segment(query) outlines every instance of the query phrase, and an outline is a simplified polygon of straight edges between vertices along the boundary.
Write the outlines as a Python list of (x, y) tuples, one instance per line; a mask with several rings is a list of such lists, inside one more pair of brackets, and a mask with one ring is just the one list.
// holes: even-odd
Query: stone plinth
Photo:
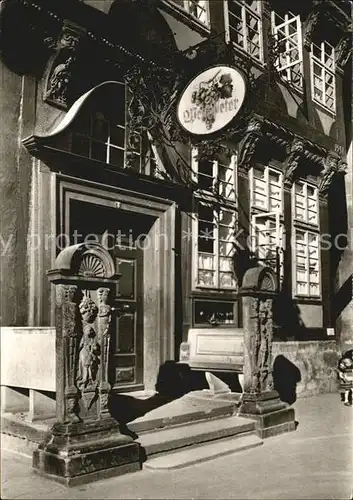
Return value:
[(33, 454), (33, 465), (35, 472), (48, 476), (57, 481), (70, 486), (86, 483), (95, 480), (140, 470), (140, 446), (129, 437), (120, 434), (118, 425), (114, 419), (108, 418), (98, 424), (97, 421), (68, 424), (55, 423), (46, 441), (40, 444), (38, 449)]
[(56, 260), (56, 269), (48, 272), (49, 278), (56, 288), (56, 421), (47, 438), (33, 454), (33, 466), (35, 471), (50, 477), (69, 486), (140, 469), (140, 445), (127, 436), (121, 434), (117, 423), (110, 414), (108, 402), (111, 388), (108, 379), (108, 369), (110, 346), (112, 308), (109, 304), (110, 295), (120, 276), (115, 274), (115, 265), (110, 255), (100, 244), (89, 243), (68, 247), (59, 254)]

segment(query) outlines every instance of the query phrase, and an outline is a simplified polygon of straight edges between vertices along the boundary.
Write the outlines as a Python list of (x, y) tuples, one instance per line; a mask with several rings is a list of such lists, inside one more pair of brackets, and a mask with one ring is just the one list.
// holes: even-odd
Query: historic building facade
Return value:
[[(7, 386), (53, 391), (50, 367), (42, 367), (43, 377), (30, 384), (27, 363), (38, 363), (38, 352), (52, 360), (55, 299), (46, 274), (64, 246), (96, 240), (108, 249), (121, 276), (114, 298), (115, 317), (110, 360), (110, 380), (116, 390), (124, 392), (153, 389), (159, 364), (167, 359), (178, 359), (180, 344), (186, 341), (191, 328), (233, 328), (242, 326), (242, 301), (238, 293), (245, 271), (258, 262), (274, 268), (280, 291), (275, 302), (275, 354), (283, 354), (302, 370), (302, 394), (335, 389), (334, 369), (341, 337), (346, 343), (352, 323), (340, 319), (344, 301), (336, 297), (339, 290), (339, 270), (347, 227), (347, 214), (344, 178), (347, 168), (347, 131), (351, 110), (351, 16), (349, 2), (291, 2), (244, 0), (127, 0), (83, 1), (1, 0), (2, 109), (1, 120), (2, 147), (1, 310), (6, 348), (14, 351), (25, 367), (23, 379), (10, 367), (2, 383)], [(200, 83), (191, 108), (178, 117), (183, 91), (196, 76), (219, 66), (218, 91), (208, 79)], [(240, 91), (229, 75), (233, 68), (244, 77), (244, 102), (231, 121), (213, 133), (218, 114), (234, 112), (228, 97)], [(81, 272), (100, 277), (100, 266), (90, 257)], [(187, 126), (198, 119), (207, 132)], [(207, 103), (213, 103), (212, 112), (201, 114)], [(215, 103), (217, 91), (228, 104)], [(37, 348), (30, 348), (29, 333)], [(349, 270), (340, 273), (349, 279)]]

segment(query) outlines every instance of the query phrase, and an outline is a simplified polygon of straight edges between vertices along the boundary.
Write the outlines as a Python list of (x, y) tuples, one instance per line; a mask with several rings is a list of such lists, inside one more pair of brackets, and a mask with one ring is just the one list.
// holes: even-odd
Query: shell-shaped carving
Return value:
[(276, 287), (276, 285), (272, 276), (268, 274), (265, 274), (260, 285), (260, 289), (263, 290), (270, 291), (274, 291)]
[(93, 254), (87, 253), (89, 254), (84, 255), (81, 262), (79, 269), (79, 274), (84, 276), (91, 277), (104, 277), (105, 273), (105, 269), (102, 260), (97, 256)]

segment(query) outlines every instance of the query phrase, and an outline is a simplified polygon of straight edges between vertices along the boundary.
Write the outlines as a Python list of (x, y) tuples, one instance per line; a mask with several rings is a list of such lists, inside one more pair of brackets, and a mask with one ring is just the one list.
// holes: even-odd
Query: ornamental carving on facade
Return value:
[[(55, 45), (54, 49), (55, 53), (51, 58), (48, 67), (44, 90), (44, 100), (49, 103), (67, 109), (70, 83), (72, 76), (72, 69), (77, 57), (77, 51), (79, 44), (84, 32), (83, 28), (65, 20), (61, 33)], [(48, 39), (49, 46), (53, 47), (53, 41)]]
[(327, 155), (324, 163), (325, 167), (321, 175), (321, 180), (319, 186), (319, 191), (322, 196), (327, 196), (329, 189), (333, 179), (339, 168), (340, 158), (336, 152), (332, 151)]
[(313, 36), (317, 27), (320, 17), (320, 13), (317, 11), (313, 11), (315, 12), (310, 12), (305, 22), (304, 26), (303, 39), (303, 43), (306, 48), (310, 48), (311, 44), (313, 40)]
[(240, 142), (239, 147), (239, 151), (238, 166), (242, 169), (248, 171), (251, 166), (251, 162), (256, 150), (256, 148), (262, 136), (262, 128), (264, 120), (262, 117), (253, 117), (249, 122), (246, 130), (244, 138)]
[(284, 168), (284, 185), (290, 188), (293, 183), (300, 161), (305, 149), (304, 141), (296, 137), (291, 144), (290, 151), (285, 161)]
[(351, 55), (353, 50), (352, 39), (352, 34), (347, 35), (341, 39), (338, 45), (335, 50), (336, 59), (336, 63), (338, 67), (343, 68), (347, 63)]

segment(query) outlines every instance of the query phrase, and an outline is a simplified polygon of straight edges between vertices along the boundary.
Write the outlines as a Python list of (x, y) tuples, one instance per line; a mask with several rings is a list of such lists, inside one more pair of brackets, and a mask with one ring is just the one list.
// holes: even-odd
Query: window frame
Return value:
[[(251, 168), (249, 172), (250, 192), (250, 233), (251, 251), (256, 254), (257, 243), (256, 236), (256, 219), (263, 218), (266, 223), (275, 222), (276, 226), (276, 246), (279, 250), (279, 277), (278, 275), (279, 285), (283, 282), (284, 274), (284, 256), (285, 234), (285, 229), (283, 213), (284, 201), (283, 178), (283, 173), (281, 170), (269, 165), (261, 165), (257, 164)], [(264, 169), (264, 182), (265, 184), (267, 207), (260, 206), (254, 204), (255, 197), (254, 184), (254, 171), (255, 169), (259, 170)], [(279, 176), (279, 180), (277, 185), (280, 191), (280, 207), (271, 207), (270, 202), (271, 198), (270, 193), (270, 172), (273, 172)], [(259, 256), (260, 262), (265, 259)], [(277, 273), (277, 259), (275, 272)]]
[[(274, 172), (274, 173), (279, 175), (279, 179), (278, 186), (280, 190), (280, 207), (277, 209), (283, 212), (284, 203), (283, 188), (283, 172), (269, 165), (256, 165), (249, 170), (250, 189), (250, 203), (251, 209), (270, 212), (277, 210), (270, 206), (270, 201), (272, 197), (270, 195), (270, 172)], [(259, 170), (263, 168), (264, 170), (264, 180), (266, 192), (266, 198), (267, 206), (265, 207), (259, 206), (254, 204), (254, 198), (255, 200), (254, 191), (254, 180), (255, 178), (254, 173), (254, 169)]]
[[(296, 225), (294, 225), (293, 230), (295, 246), (294, 244), (293, 260), (293, 295), (297, 298), (302, 298), (314, 300), (320, 300), (322, 296), (321, 288), (322, 282), (322, 278), (321, 261), (319, 240), (320, 238), (320, 233), (307, 228)], [(307, 289), (307, 293), (298, 293), (298, 281), (297, 276), (298, 264), (297, 241), (297, 233), (299, 232), (304, 233), (305, 237), (305, 269), (306, 281), (300, 283), (305, 283)], [(318, 294), (310, 294), (310, 284), (312, 283), (310, 280), (310, 253), (309, 234), (315, 236), (318, 242), (317, 247), (317, 256), (318, 272), (318, 283), (317, 281)]]
[[(320, 300), (322, 297), (322, 269), (320, 245), (320, 224), (319, 201), (319, 191), (317, 186), (312, 182), (303, 179), (299, 179), (293, 183), (291, 194), (292, 220), (292, 235), (294, 236), (292, 248), (292, 292), (294, 297), (299, 298), (304, 298), (310, 300)], [(298, 267), (297, 234), (299, 232), (305, 233), (305, 268), (307, 293), (298, 293), (298, 281), (297, 277)], [(310, 255), (309, 234), (315, 236), (318, 242), (317, 246), (318, 280), (317, 284), (318, 294), (310, 294)], [(296, 184), (300, 184), (304, 186), (304, 194), (306, 218), (304, 220), (297, 217), (296, 204), (296, 193), (295, 188)], [(314, 188), (316, 203), (316, 223), (309, 222), (307, 215), (309, 211), (308, 206), (308, 187)]]
[[(334, 47), (326, 41), (321, 41), (320, 46), (312, 41), (310, 48), (310, 75), (312, 99), (315, 103), (320, 105), (327, 111), (329, 111), (332, 115), (336, 115), (336, 72), (335, 49)], [(325, 61), (326, 52), (325, 51), (325, 45), (328, 45), (332, 50), (331, 56), (327, 56), (327, 58), (332, 58), (332, 68), (328, 67)], [(321, 100), (315, 96), (315, 90), (317, 87), (322, 93), (322, 98)], [(320, 77), (314, 74), (314, 67), (315, 63), (320, 69)], [(321, 81), (322, 87), (320, 90), (315, 84), (315, 78), (319, 78)], [(332, 96), (327, 96), (326, 89), (329, 85), (333, 90)], [(314, 46), (320, 50), (320, 59), (314, 55)], [(331, 76), (333, 81), (332, 85), (326, 83), (326, 75)], [(327, 105), (326, 102), (327, 98), (331, 98), (333, 102), (332, 108)]]
[[(297, 224), (301, 224), (310, 225), (316, 228), (320, 228), (319, 211), (319, 192), (318, 188), (315, 184), (299, 179), (293, 183), (291, 196), (292, 200), (292, 209), (293, 219)], [(297, 195), (295, 187), (299, 184), (304, 186), (303, 195), (298, 195), (304, 197), (304, 205), (305, 217), (306, 218), (302, 219), (297, 216), (297, 206), (296, 201)], [(310, 211), (316, 213), (316, 222), (310, 222), (309, 219), (308, 214)], [(308, 201), (315, 198), (315, 210), (309, 210)], [(312, 197), (308, 195), (308, 187), (314, 188), (314, 196)]]
[[(225, 24), (225, 39), (226, 43), (232, 43), (235, 48), (246, 54), (259, 64), (264, 65), (264, 44), (263, 35), (262, 2), (258, 0), (256, 0), (258, 8), (258, 12), (256, 12), (244, 3), (238, 0), (223, 0), (223, 8)], [(244, 42), (242, 46), (232, 40), (230, 30), (231, 30), (229, 6), (230, 1), (235, 3), (241, 8), (242, 22), (242, 34)], [(259, 29), (258, 33), (259, 37), (259, 57), (255, 56), (248, 51), (249, 40), (248, 35), (248, 26), (246, 22), (246, 12), (257, 18), (259, 25)]]
[(210, 30), (211, 26), (210, 17), (210, 9), (209, 0), (205, 0), (205, 10), (207, 17), (206, 23), (192, 13), (190, 8), (190, 4), (194, 4), (196, 0), (164, 0), (167, 6), (168, 4), (174, 8), (179, 9), (177, 11), (187, 15), (188, 19), (189, 19), (196, 23), (201, 27), (205, 29)]
[[(277, 41), (278, 43), (278, 31), (281, 29), (285, 31), (285, 37), (281, 39), (285, 42), (285, 54), (287, 63), (280, 67), (280, 58), (276, 57), (275, 65), (278, 73), (281, 77), (281, 79), (289, 84), (299, 92), (303, 93), (304, 89), (304, 77), (303, 54), (303, 46), (302, 25), (300, 15), (295, 15), (290, 12), (284, 14), (284, 18), (279, 15), (275, 11), (271, 11), (271, 32)], [(298, 59), (295, 61), (290, 61), (290, 53), (293, 49), (290, 45), (290, 38), (292, 38), (289, 32), (289, 25), (295, 21), (296, 23), (297, 46), (298, 54)], [(300, 85), (294, 83), (292, 74), (293, 68), (299, 63), (299, 73), (295, 72), (300, 76)], [(283, 22), (276, 25), (275, 19), (277, 15)]]
[[(228, 287), (220, 286), (221, 258), (231, 258), (220, 254), (220, 244), (223, 240), (219, 236), (219, 212), (223, 210), (228, 212), (232, 212), (232, 219), (234, 234), (236, 234), (238, 223), (237, 184), (237, 156), (235, 153), (230, 155), (229, 167), (221, 163), (218, 159), (212, 160), (212, 187), (210, 190), (204, 189), (199, 189), (195, 192), (193, 212), (195, 215), (192, 220), (192, 290), (214, 290), (233, 293), (237, 291), (238, 287), (236, 277), (234, 277), (234, 286)], [(200, 252), (198, 243), (199, 237), (199, 221), (198, 208), (200, 204), (207, 206), (212, 207), (213, 215), (212, 223), (214, 228), (213, 233), (213, 251), (212, 255), (215, 263), (215, 279), (213, 285), (200, 284), (199, 279), (199, 253), (205, 254), (209, 252)], [(223, 166), (233, 169), (232, 175), (233, 183), (232, 189), (235, 197), (229, 198), (222, 196), (221, 191), (221, 182), (219, 185), (217, 194), (213, 193), (218, 179), (219, 166)], [(199, 174), (198, 169), (197, 148), (192, 148), (191, 153), (192, 177), (193, 181), (197, 183)], [(226, 243), (233, 243), (228, 241), (223, 241)]]

